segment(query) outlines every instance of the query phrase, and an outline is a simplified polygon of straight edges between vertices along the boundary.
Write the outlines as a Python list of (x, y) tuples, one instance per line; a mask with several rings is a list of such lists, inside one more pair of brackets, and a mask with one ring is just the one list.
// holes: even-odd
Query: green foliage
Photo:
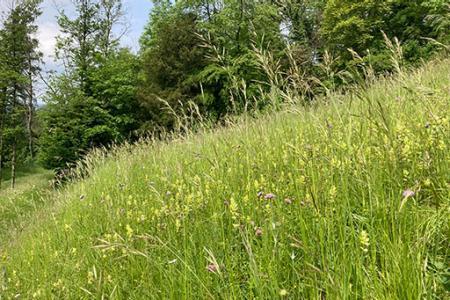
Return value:
[[(81, 134), (84, 138), (72, 147), (68, 159), (60, 158), (62, 162), (73, 162), (94, 145), (108, 145), (115, 141), (134, 140), (140, 135), (158, 135), (179, 130), (182, 122), (187, 119), (194, 123), (205, 118), (213, 122), (221, 122), (230, 115), (279, 107), (296, 95), (303, 95), (305, 104), (318, 96), (339, 89), (343, 89), (377, 75), (397, 71), (399, 66), (415, 64), (434, 55), (439, 47), (448, 48), (448, 18), (449, 6), (443, 0), (392, 0), (388, 1), (370, 0), (279, 0), (275, 1), (225, 0), (155, 0), (146, 26), (140, 40), (141, 49), (136, 57), (129, 51), (119, 49), (119, 39), (113, 35), (123, 15), (121, 0), (75, 0), (74, 5), (77, 13), (72, 17), (62, 14), (58, 20), (64, 34), (59, 38), (57, 53), (66, 64), (65, 77), (73, 81), (70, 85), (71, 92), (56, 106), (47, 110), (62, 116), (65, 110), (71, 111), (77, 106), (69, 103), (87, 101), (93, 111), (101, 111), (101, 120), (93, 130), (79, 124), (85, 124), (82, 114), (76, 114), (81, 120), (67, 123), (89, 131)], [(53, 133), (54, 146), (70, 129), (59, 131), (44, 128), (47, 145)], [(50, 156), (44, 148), (41, 157), (59, 157), (56, 152)], [(371, 71), (363, 75), (359, 72), (361, 68)], [(398, 65), (390, 63), (394, 55)], [(67, 149), (60, 150), (66, 154)]]
[(203, 114), (216, 120), (231, 112), (241, 112), (249, 100), (258, 96), (261, 85), (254, 82), (263, 81), (265, 75), (260, 69), (253, 48), (270, 49), (279, 56), (284, 46), (279, 29), (281, 20), (275, 5), (266, 2), (242, 1), (225, 1), (223, 5), (215, 2), (182, 1), (172, 6), (167, 0), (157, 3), (151, 14), (149, 24), (141, 40), (143, 47), (143, 70), (144, 79), (140, 95), (140, 104), (150, 112), (144, 129), (154, 130), (161, 127), (173, 131), (176, 121), (174, 114), (185, 114), (195, 106)]
[(90, 72), (93, 68), (95, 64), (96, 53), (100, 28), (100, 24), (99, 15), (100, 5), (90, 0), (76, 0), (74, 2), (77, 13), (76, 17), (72, 19), (67, 16), (64, 12), (58, 17), (58, 22), (62, 35), (57, 37), (57, 41), (56, 54), (57, 58), (65, 60), (69, 68), (73, 69), (74, 74), (78, 77), (73, 77), (80, 83), (80, 89), (88, 96), (91, 92)]
[(55, 204), (29, 218), (29, 225), (10, 240), (14, 243), (0, 245), (0, 292), (7, 300), (19, 294), (24, 298), (51, 299), (280, 299), (448, 299), (449, 214), (450, 136), (449, 76), (450, 62), (446, 59), (436, 61), (414, 72), (373, 82), (368, 89), (360, 88), (346, 95), (330, 93), (310, 106), (289, 106), (287, 111), (262, 115), (258, 120), (243, 117), (227, 127), (176, 138), (173, 142), (145, 141), (135, 146), (126, 145), (107, 152), (97, 151), (89, 156), (78, 171), (91, 175), (44, 199)]
[(171, 7), (169, 12), (166, 7), (163, 14), (167, 14), (164, 19), (152, 24), (152, 38), (148, 43), (149, 47), (142, 52), (142, 81), (139, 93), (140, 103), (147, 113), (145, 128), (153, 129), (160, 128), (173, 129), (175, 125), (175, 116), (167, 110), (169, 106), (177, 112), (190, 101), (203, 105), (199, 96), (201, 92), (199, 83), (195, 77), (196, 73), (206, 66), (205, 50), (201, 46), (201, 42), (196, 23), (196, 18), (195, 14), (182, 12), (175, 7)]
[(384, 45), (381, 31), (386, 29), (385, 22), (385, 16), (390, 14), (391, 1), (366, 0), (362, 1), (356, 0), (346, 1), (348, 0), (331, 0), (327, 2), (324, 12), (323, 21), (321, 32), (325, 40), (325, 45), (340, 57), (343, 62), (350, 61), (352, 57), (348, 49), (352, 49), (361, 55), (368, 49), (380, 50)]
[(247, 50), (251, 49), (253, 45), (268, 47), (278, 50), (282, 47), (280, 32), (280, 24), (281, 20), (276, 6), (262, 1), (262, 2), (243, 0), (231, 0), (226, 2), (222, 9), (200, 24), (201, 28), (207, 31), (209, 35), (213, 38), (214, 45), (220, 49), (225, 49), (227, 53), (231, 57), (235, 57), (241, 54), (245, 54)]
[(0, 189), (0, 237), (2, 241), (6, 241), (14, 235), (14, 229), (18, 229), (28, 225), (29, 218), (35, 215), (36, 211), (47, 205), (51, 205), (48, 197), (52, 194), (50, 183), (54, 176), (53, 172), (34, 165), (27, 165), (23, 164), (17, 170), (17, 182), (15, 190), (9, 188), (9, 181), (11, 178), (6, 175), (4, 179), (5, 183), (4, 187)]
[(141, 51), (144, 51), (154, 45), (154, 41), (158, 39), (161, 36), (158, 34), (159, 28), (173, 12), (173, 8), (170, 0), (157, 0), (153, 2), (154, 7), (153, 7), (149, 17), (149, 21), (144, 30), (142, 34), (140, 39)]
[(290, 40), (295, 43), (299, 43), (308, 47), (311, 49), (318, 49), (321, 45), (319, 30), (321, 26), (321, 20), (324, 8), (327, 1), (323, 0), (280, 0), (275, 2), (279, 7), (283, 20), (283, 30)]
[(34, 78), (38, 73), (41, 54), (38, 50), (38, 42), (36, 38), (37, 27), (34, 23), (41, 12), (39, 8), (40, 1), (18, 1), (12, 3), (0, 28), (0, 184), (2, 177), (2, 167), (7, 164), (11, 165), (11, 187), (15, 186), (15, 175), (18, 162), (34, 156), (34, 138), (32, 127), (34, 120), (33, 114), (35, 109), (33, 84)]
[[(43, 130), (41, 134), (40, 143), (41, 150), (39, 154), (39, 158), (43, 165), (48, 168), (65, 168), (68, 164), (73, 164), (90, 149), (101, 146), (107, 146), (120, 138), (120, 123), (116, 122), (108, 110), (102, 107), (102, 103), (96, 99), (91, 97), (87, 97), (78, 90), (72, 88), (68, 84), (72, 79), (61, 76), (58, 80), (57, 93), (48, 96), (52, 99), (41, 112), (41, 121), (43, 126)], [(60, 109), (64, 106), (64, 110)]]
[[(16, 191), (0, 189), (0, 298), (49, 299), (215, 299), (423, 299), (448, 299), (448, 267), (450, 146), (449, 59), (440, 59), (407, 75), (402, 67), (433, 55), (438, 47), (449, 48), (449, 5), (444, 0), (255, 0), (156, 0), (140, 42), (142, 46), (138, 55), (120, 47), (116, 26), (123, 20), (122, 0), (73, 0), (75, 15), (60, 14), (58, 20), (63, 34), (58, 38), (57, 57), (64, 62), (65, 71), (51, 77), (43, 108), (37, 112), (41, 127), (39, 159), (43, 166), (71, 175), (63, 189), (49, 193), (46, 184), (52, 173), (39, 170), (37, 176), (18, 176)], [(38, 14), (37, 1), (18, 1), (0, 29), (0, 167), (11, 164), (11, 179), (14, 183), (16, 162), (27, 156), (27, 137), (34, 135), (24, 123), (33, 116), (33, 80), (38, 71), (34, 21)], [(126, 143), (148, 133), (151, 138), (132, 145)], [(218, 121), (228, 127), (205, 130)]]
[(372, 55), (371, 62), (378, 71), (385, 71), (387, 66), (384, 62), (389, 54), (384, 44), (383, 32), (390, 38), (396, 38), (402, 43), (405, 61), (412, 63), (424, 58), (428, 58), (437, 48), (426, 39), (434, 39), (444, 35), (437, 24), (433, 24), (433, 20), (446, 28), (445, 22), (442, 22), (446, 4), (441, 1), (424, 1), (403, 0), (383, 1), (372, 0), (356, 1), (332, 0), (327, 2), (324, 12), (323, 23), (321, 30), (325, 46), (340, 57), (342, 63), (346, 64), (352, 60), (352, 56), (347, 49), (352, 49), (361, 56)]
[(426, 21), (436, 35), (438, 40), (445, 44), (450, 44), (450, 4), (445, 0), (431, 0), (429, 1), (425, 1), (422, 5), (428, 9), (429, 13), (426, 17)]
[(136, 92), (138, 77), (139, 62), (135, 56), (126, 49), (117, 49), (118, 40), (112, 34), (113, 28), (122, 16), (122, 6), (121, 1), (112, 0), (108, 1), (75, 1), (76, 17), (71, 19), (63, 13), (59, 18), (59, 24), (64, 35), (58, 39), (57, 54), (68, 63), (64, 74), (54, 77), (50, 84), (50, 88), (46, 96), (46, 105), (41, 113), (42, 133), (40, 139), (41, 149), (39, 155), (39, 159), (46, 168), (64, 168), (69, 164), (73, 164), (90, 150), (96, 147), (106, 147), (114, 143), (122, 141), (133, 136), (133, 131), (139, 127), (139, 110), (137, 109)]
[(102, 60), (100, 67), (96, 68), (92, 73), (92, 83), (93, 81), (92, 92), (93, 96), (100, 104), (100, 106), (110, 114), (114, 124), (123, 139), (134, 136), (133, 132), (139, 128), (142, 117), (142, 112), (140, 111), (136, 96), (138, 81), (139, 83), (140, 60), (127, 49), (121, 49), (110, 54), (107, 59)]

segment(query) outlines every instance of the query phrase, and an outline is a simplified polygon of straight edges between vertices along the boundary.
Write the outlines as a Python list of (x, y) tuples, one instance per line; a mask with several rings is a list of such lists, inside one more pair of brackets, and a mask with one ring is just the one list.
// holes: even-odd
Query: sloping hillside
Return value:
[(274, 299), (281, 297), (301, 299), (442, 299), (449, 296), (449, 215), (450, 201), (450, 60), (440, 60), (410, 74), (380, 81), (371, 87), (346, 96), (332, 95), (312, 108), (292, 107), (284, 112), (262, 116), (257, 120), (242, 119), (230, 128), (200, 133), (168, 143), (146, 143), (114, 149), (108, 159), (97, 153), (88, 159), (89, 177), (71, 185), (58, 196), (53, 208), (30, 219), (28, 227), (1, 249), (0, 298), (41, 299), (226, 299), (245, 298)]

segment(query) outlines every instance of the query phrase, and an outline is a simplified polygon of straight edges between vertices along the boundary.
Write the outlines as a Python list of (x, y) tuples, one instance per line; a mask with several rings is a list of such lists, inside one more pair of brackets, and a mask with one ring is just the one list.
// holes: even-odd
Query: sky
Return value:
[[(55, 37), (58, 35), (59, 31), (58, 25), (56, 19), (59, 10), (63, 9), (70, 17), (70, 13), (73, 12), (73, 5), (71, 4), (71, 0), (44, 0), (41, 6), (43, 12), (37, 22), (39, 27), (38, 36), (37, 36), (40, 43), (40, 51), (44, 54), (45, 70), (57, 70), (61, 67), (54, 60)], [(126, 35), (122, 39), (122, 46), (130, 47), (134, 51), (138, 50), (138, 44), (139, 38), (148, 19), (149, 13), (152, 5), (150, 0), (123, 0), (124, 9), (126, 13), (126, 21), (128, 24), (128, 30)], [(0, 0), (0, 2), (7, 1), (5, 0)]]
[[(44, 78), (48, 76), (52, 71), (61, 72), (63, 69), (61, 62), (55, 61), (54, 56), (56, 42), (55, 38), (59, 33), (59, 29), (56, 17), (59, 10), (64, 10), (69, 17), (74, 13), (73, 5), (70, 0), (43, 0), (41, 6), (42, 14), (37, 21), (38, 28), (37, 37), (39, 41), (39, 46), (40, 50), (43, 54), (43, 64), (41, 73)], [(147, 24), (149, 15), (152, 5), (151, 0), (122, 0), (125, 13), (126, 13), (125, 20), (128, 29), (126, 33), (122, 38), (121, 42), (121, 46), (129, 48), (136, 52), (139, 46), (139, 39), (145, 25)], [(44, 83), (38, 79), (35, 88), (39, 105), (43, 104), (42, 97), (46, 90)], [(0, 21), (4, 18), (12, 0), (0, 0)]]

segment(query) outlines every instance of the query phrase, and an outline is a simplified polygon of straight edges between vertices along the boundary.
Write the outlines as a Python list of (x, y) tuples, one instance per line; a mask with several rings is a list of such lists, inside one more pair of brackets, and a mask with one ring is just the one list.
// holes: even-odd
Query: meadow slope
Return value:
[(17, 178), (15, 190), (10, 189), (11, 182), (9, 177), (3, 176), (5, 180), (0, 187), (0, 250), (4, 244), (8, 242), (10, 236), (21, 230), (28, 225), (28, 219), (44, 206), (51, 205), (48, 198), (51, 192), (50, 182), (53, 178), (53, 172), (34, 166), (27, 166), (17, 171)]
[(84, 164), (89, 176), (51, 194), (53, 206), (30, 217), (27, 227), (0, 249), (0, 299), (45, 299), (277, 299), (442, 299), (449, 297), (450, 171), (450, 60), (437, 60), (416, 71), (400, 75), (395, 79), (381, 79), (367, 89), (359, 89), (348, 95), (331, 95), (309, 107), (288, 107), (285, 111), (262, 116), (256, 120), (244, 117), (230, 127), (197, 133), (169, 142), (145, 142), (112, 150), (107, 157), (100, 153), (91, 155)]

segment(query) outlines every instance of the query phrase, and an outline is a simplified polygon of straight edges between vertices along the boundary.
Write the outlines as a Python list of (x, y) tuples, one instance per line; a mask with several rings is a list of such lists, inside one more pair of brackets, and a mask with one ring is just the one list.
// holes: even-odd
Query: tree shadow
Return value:
[[(20, 180), (21, 178), (29, 176), (35, 174), (43, 173), (44, 169), (40, 166), (35, 164), (22, 164), (24, 165), (19, 165), (16, 170), (16, 180)], [(1, 190), (5, 189), (10, 187), (11, 175), (11, 167), (9, 166), (4, 166), (2, 171), (1, 178)]]

